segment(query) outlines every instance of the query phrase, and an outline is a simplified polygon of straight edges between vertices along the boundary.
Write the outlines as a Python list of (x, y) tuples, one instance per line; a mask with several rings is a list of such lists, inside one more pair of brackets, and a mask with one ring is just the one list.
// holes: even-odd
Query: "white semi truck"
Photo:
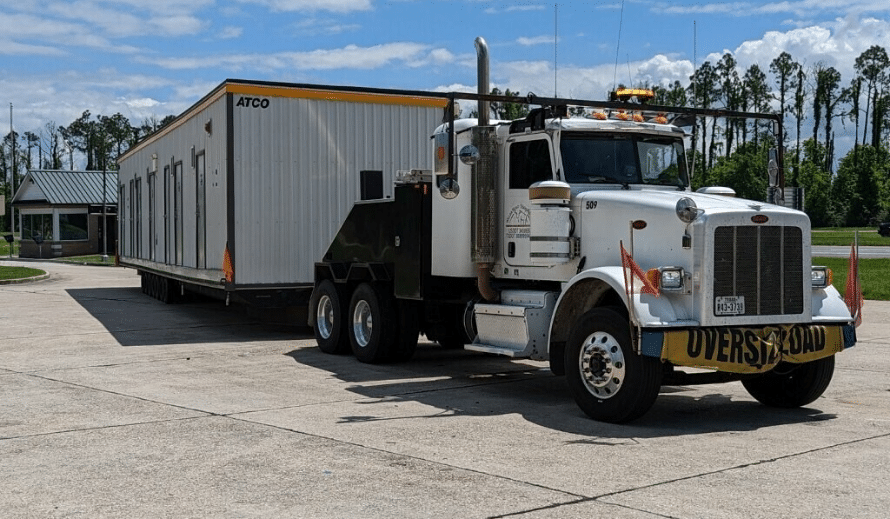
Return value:
[[(760, 118), (774, 121), (777, 145), (782, 146), (781, 119), (775, 115), (658, 107), (615, 100), (604, 102), (536, 98), (507, 98), (488, 95), (487, 46), (478, 38), (479, 94), (448, 94), (444, 122), (430, 131), (431, 162), (396, 172), (392, 198), (356, 202), (314, 268), (314, 289), (308, 312), (320, 349), (329, 353), (352, 353), (362, 362), (400, 361), (412, 357), (420, 332), (443, 345), (519, 358), (546, 360), (555, 374), (564, 375), (579, 407), (594, 420), (621, 423), (640, 417), (652, 406), (662, 385), (741, 381), (752, 397), (769, 406), (796, 407), (811, 403), (823, 393), (832, 378), (835, 354), (856, 344), (852, 315), (831, 283), (829, 270), (811, 264), (810, 223), (805, 213), (770, 204), (724, 196), (725, 190), (691, 191), (682, 129), (670, 120), (703, 116)], [(521, 102), (535, 107), (525, 119), (490, 122), (488, 102)], [(459, 99), (478, 103), (479, 119), (454, 119)], [(782, 187), (780, 147), (771, 166), (774, 187)]]

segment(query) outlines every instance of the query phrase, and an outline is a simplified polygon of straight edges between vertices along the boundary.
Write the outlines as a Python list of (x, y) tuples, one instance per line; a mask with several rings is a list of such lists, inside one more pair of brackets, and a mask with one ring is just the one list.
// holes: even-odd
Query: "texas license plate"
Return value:
[(741, 315), (745, 313), (745, 309), (744, 296), (717, 296), (715, 299), (715, 315)]

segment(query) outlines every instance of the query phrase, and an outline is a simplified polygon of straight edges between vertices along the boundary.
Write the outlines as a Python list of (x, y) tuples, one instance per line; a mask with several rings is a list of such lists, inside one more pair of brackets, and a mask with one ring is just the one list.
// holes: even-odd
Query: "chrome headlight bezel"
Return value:
[(823, 266), (813, 266), (811, 270), (811, 285), (814, 290), (824, 289), (833, 284), (833, 273), (830, 268)]
[(660, 277), (660, 288), (662, 291), (673, 292), (680, 292), (684, 290), (685, 286), (685, 270), (681, 267), (659, 267)]

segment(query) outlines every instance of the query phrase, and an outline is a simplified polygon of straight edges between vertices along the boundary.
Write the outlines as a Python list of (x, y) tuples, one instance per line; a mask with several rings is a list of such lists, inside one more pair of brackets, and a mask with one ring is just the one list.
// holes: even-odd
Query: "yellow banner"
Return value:
[(721, 371), (737, 373), (758, 373), (770, 370), (780, 362), (803, 363), (820, 359), (842, 351), (844, 347), (841, 326), (799, 325), (778, 325), (761, 328), (700, 328), (665, 332), (662, 350), (662, 359), (681, 366), (713, 368)]

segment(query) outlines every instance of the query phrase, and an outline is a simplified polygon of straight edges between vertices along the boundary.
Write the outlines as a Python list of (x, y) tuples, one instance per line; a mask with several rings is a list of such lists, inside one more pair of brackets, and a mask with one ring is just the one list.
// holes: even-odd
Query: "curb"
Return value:
[(5, 280), (0, 280), (0, 285), (21, 284), (33, 282), (40, 281), (50, 278), (50, 273), (44, 273), (44, 274), (36, 276), (26, 278), (22, 278)]

